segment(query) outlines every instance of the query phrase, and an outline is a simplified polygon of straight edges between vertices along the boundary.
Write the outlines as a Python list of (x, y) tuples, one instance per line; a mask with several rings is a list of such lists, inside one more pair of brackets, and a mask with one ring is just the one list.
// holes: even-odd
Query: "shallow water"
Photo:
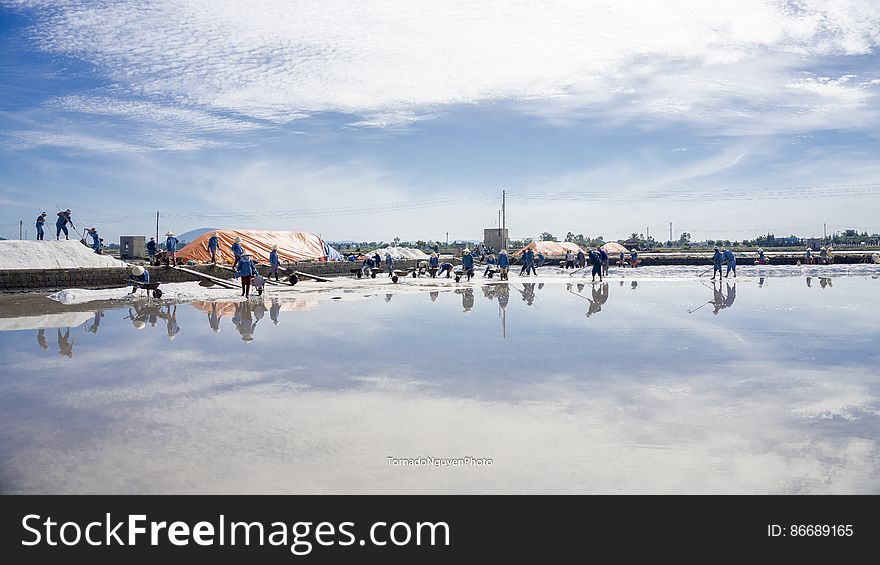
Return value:
[[(526, 282), (398, 294), (258, 303), (125, 304), (96, 311), (87, 304), (12, 318), (0, 308), (0, 378), (0, 489), (6, 493), (406, 493), (410, 492), (679, 493), (880, 493), (879, 280), (868, 276), (754, 278), (716, 285), (700, 280), (618, 280), (595, 286), (578, 281)], [(492, 466), (391, 466), (387, 458), (429, 458), (492, 458)]]

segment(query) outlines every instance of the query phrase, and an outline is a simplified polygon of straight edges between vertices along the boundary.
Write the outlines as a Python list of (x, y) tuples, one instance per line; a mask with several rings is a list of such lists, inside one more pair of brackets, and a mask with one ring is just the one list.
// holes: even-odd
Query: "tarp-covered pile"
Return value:
[(219, 243), (217, 258), (218, 263), (232, 264), (234, 260), (231, 247), (237, 237), (241, 237), (241, 244), (244, 250), (250, 253), (261, 263), (267, 263), (273, 246), (277, 244), (279, 259), (282, 263), (308, 260), (321, 261), (333, 260), (340, 255), (316, 234), (302, 231), (267, 231), (223, 229), (203, 234), (180, 250), (176, 255), (186, 261), (192, 260), (198, 263), (210, 262), (211, 256), (208, 246), (209, 240), (214, 233), (218, 235)]
[(584, 250), (575, 243), (567, 242), (539, 241), (530, 243), (512, 254), (516, 257), (521, 256), (527, 249), (531, 249), (536, 254), (541, 253), (547, 258), (559, 258), (564, 256), (569, 251), (575, 254)]
[(628, 253), (628, 249), (624, 246), (618, 243), (614, 242), (610, 242), (603, 245), (602, 248), (609, 256), (617, 256), (620, 252)]

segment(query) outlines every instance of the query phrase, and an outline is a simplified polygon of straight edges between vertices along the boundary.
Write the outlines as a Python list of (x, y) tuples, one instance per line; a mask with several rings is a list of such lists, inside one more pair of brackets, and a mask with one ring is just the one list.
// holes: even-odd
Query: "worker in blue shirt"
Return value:
[(463, 249), (462, 262), (462, 266), (465, 274), (468, 280), (473, 276), (474, 272), (474, 260), (473, 256), (468, 248)]
[(151, 237), (149, 241), (146, 244), (146, 250), (148, 254), (149, 262), (151, 265), (155, 264), (155, 257), (158, 250), (156, 241)]
[(44, 227), (46, 220), (47, 214), (44, 210), (36, 219), (37, 240), (44, 240)]
[(272, 249), (269, 255), (270, 270), (268, 276), (271, 277), (273, 273), (277, 282), (279, 279), (279, 272), (280, 262), (277, 249), (277, 245), (273, 245)]
[(56, 221), (56, 240), (60, 239), (60, 234), (63, 232), (65, 235), (65, 239), (69, 239), (69, 233), (67, 227), (68, 222), (72, 227), (73, 225), (71, 215), (71, 211), (72, 210), (68, 209), (64, 211), (58, 212), (58, 217)]
[(714, 247), (713, 260), (713, 274), (712, 279), (714, 282), (716, 271), (720, 279), (722, 275), (722, 269), (723, 255), (720, 251), (718, 247)]
[(208, 248), (210, 252), (211, 256), (211, 263), (216, 265), (216, 254), (219, 247), (219, 238), (217, 232), (214, 232), (208, 241)]
[(592, 272), (592, 282), (595, 282), (595, 278), (598, 274), (600, 283), (602, 280), (602, 262), (601, 255), (596, 251), (592, 249), (589, 249), (589, 261), (592, 267), (591, 274)]
[(451, 274), (453, 270), (453, 264), (448, 262), (443, 262), (445, 263), (440, 264), (438, 274), (446, 273), (446, 278), (450, 278)]
[(388, 272), (388, 276), (391, 277), (393, 276), (394, 265), (394, 261), (392, 256), (390, 252), (386, 252), (385, 259), (386, 268)]
[(88, 233), (92, 238), (93, 242), (92, 247), (95, 253), (99, 253), (100, 249), (100, 242), (101, 240), (97, 231), (96, 227), (92, 227), (88, 229)]
[(138, 284), (144, 284), (150, 282), (150, 273), (142, 266), (138, 265), (132, 268), (132, 276), (130, 277), (130, 281), (133, 287), (132, 294), (134, 294), (139, 288)]
[(176, 265), (176, 254), (177, 248), (179, 241), (175, 236), (174, 232), (168, 231), (166, 234), (166, 250), (169, 256), (170, 262), (172, 266)]
[(498, 264), (493, 254), (488, 254), (486, 261), (486, 268), (483, 276), (485, 277), (492, 271), (494, 271), (494, 267)]
[(241, 278), (242, 292), (241, 296), (249, 297), (249, 293), (252, 279), (257, 271), (254, 262), (250, 253), (244, 252), (239, 258), (237, 265), (237, 273)]
[(233, 268), (236, 279), (238, 275), (237, 266), (239, 261), (244, 252), (241, 242), (242, 241), (240, 237), (236, 237), (233, 243), (230, 247), (234, 257)]
[(736, 262), (735, 255), (728, 249), (723, 250), (723, 257), (727, 265), (727, 270), (725, 276), (725, 278), (729, 277), (731, 271), (733, 271), (733, 276), (736, 277)]
[(509, 257), (506, 250), (502, 249), (499, 253), (498, 258), (498, 263), (500, 274), (501, 280), (508, 280), (509, 267), (510, 263), (509, 261)]

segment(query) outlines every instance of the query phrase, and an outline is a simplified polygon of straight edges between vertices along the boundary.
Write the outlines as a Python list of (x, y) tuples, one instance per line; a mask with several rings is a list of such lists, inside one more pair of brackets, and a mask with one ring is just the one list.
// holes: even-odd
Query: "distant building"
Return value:
[(496, 252), (501, 250), (509, 240), (508, 235), (508, 229), (492, 228), (488, 228), (484, 230), (484, 236), (483, 243), (488, 247), (492, 247)]
[(631, 250), (635, 249), (636, 250), (640, 250), (640, 246), (641, 242), (638, 238), (631, 238), (622, 242), (622, 245), (626, 247), (627, 249)]
[(140, 259), (145, 258), (146, 254), (145, 243), (145, 236), (121, 236), (119, 246), (121, 259)]

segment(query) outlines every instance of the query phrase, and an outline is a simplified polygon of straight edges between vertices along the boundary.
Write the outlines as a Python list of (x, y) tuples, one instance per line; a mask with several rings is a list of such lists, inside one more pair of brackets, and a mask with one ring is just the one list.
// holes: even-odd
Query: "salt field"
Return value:
[[(133, 298), (120, 291), (71, 291), (53, 298), (17, 295), (0, 296), (0, 451), (0, 490), (9, 493), (880, 493), (880, 336), (880, 268), (864, 266), (750, 268), (715, 285), (698, 267), (625, 270), (596, 285), (558, 269), (545, 269), (540, 277), (458, 283), (417, 279), (402, 281), (345, 279), (272, 288), (266, 296), (245, 302), (232, 291), (166, 284), (168, 301)], [(489, 464), (448, 467), (399, 464), (399, 460), (431, 457), (491, 460)]]

